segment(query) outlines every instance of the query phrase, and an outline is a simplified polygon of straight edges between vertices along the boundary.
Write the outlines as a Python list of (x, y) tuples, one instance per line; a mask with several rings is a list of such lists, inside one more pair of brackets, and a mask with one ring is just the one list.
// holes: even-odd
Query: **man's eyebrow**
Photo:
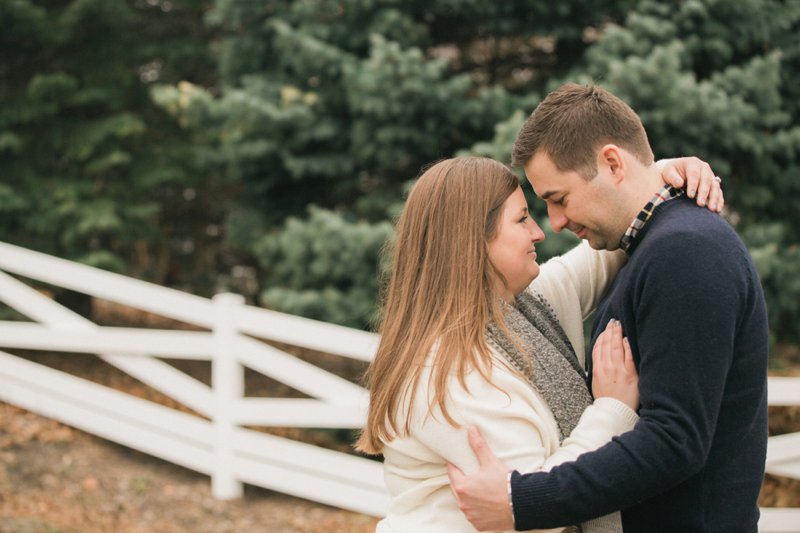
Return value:
[(558, 191), (549, 190), (538, 196), (542, 199), (545, 200), (546, 200), (551, 196), (555, 194), (560, 191)]

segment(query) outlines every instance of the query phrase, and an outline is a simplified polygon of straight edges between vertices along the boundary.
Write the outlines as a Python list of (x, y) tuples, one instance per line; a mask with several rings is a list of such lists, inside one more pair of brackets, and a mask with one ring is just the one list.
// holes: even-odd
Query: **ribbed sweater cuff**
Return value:
[(627, 427), (632, 429), (639, 419), (639, 415), (625, 403), (612, 397), (602, 397), (594, 400), (594, 404), (600, 406), (612, 412), (620, 417), (620, 421)]
[(558, 497), (546, 482), (547, 476), (543, 473), (521, 474), (517, 471), (511, 473), (512, 507), (514, 518), (514, 526), (517, 531), (555, 527), (562, 525), (555, 522), (551, 512), (555, 506), (548, 504)]

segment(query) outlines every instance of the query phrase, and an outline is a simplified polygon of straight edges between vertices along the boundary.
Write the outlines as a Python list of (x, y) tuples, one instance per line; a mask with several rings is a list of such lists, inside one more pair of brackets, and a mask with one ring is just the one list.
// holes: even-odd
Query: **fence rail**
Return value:
[[(64, 355), (92, 353), (195, 412), (190, 414), (126, 394), (0, 351), (0, 399), (107, 439), (211, 476), (214, 496), (224, 499), (239, 497), (243, 482), (367, 514), (383, 515), (388, 499), (380, 463), (241, 427), (245, 425), (328, 428), (362, 428), (367, 406), (367, 393), (362, 387), (258, 340), (265, 339), (369, 362), (377, 345), (377, 335), (245, 305), (241, 296), (226, 294), (207, 299), (0, 243), (0, 300), (29, 318), (31, 322), (0, 321), (0, 348), (54, 351)], [(208, 331), (186, 331), (101, 327), (65, 308), (12, 275), (59, 286), (191, 324)], [(245, 366), (309, 395), (311, 399), (245, 398), (243, 388)], [(157, 358), (211, 361), (213, 386), (206, 385)]]
[[(248, 426), (359, 428), (364, 424), (368, 394), (362, 387), (258, 340), (263, 339), (370, 362), (378, 343), (378, 335), (245, 305), (240, 295), (223, 294), (207, 299), (30, 251), (0, 242), (0, 300), (29, 318), (30, 322), (0, 321), (0, 348), (60, 352), (67, 358), (74, 353), (91, 353), (191, 409), (196, 415), (178, 411), (0, 351), (0, 399), (88, 432), (210, 476), (214, 495), (222, 499), (240, 497), (243, 482), (374, 516), (383, 515), (388, 499), (380, 463), (244, 428)], [(206, 331), (187, 331), (102, 327), (60, 305), (10, 274), (65, 288), (191, 324)], [(800, 433), (771, 437), (768, 442), (767, 473), (800, 479)], [(309, 399), (244, 397), (244, 366), (307, 394)], [(768, 509), (763, 509), (759, 529), (763, 533), (800, 532), (800, 509)], [(800, 406), (800, 378), (769, 378), (769, 405)], [(211, 361), (213, 382), (210, 387), (157, 358)]]

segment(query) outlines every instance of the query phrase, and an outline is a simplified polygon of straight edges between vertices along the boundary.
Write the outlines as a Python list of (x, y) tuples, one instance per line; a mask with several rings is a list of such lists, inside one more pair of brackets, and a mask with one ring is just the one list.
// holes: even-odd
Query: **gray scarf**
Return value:
[[(593, 401), (586, 382), (586, 375), (578, 360), (573, 348), (550, 306), (542, 296), (524, 292), (515, 298), (516, 307), (506, 306), (505, 323), (510, 333), (515, 337), (516, 343), (507, 337), (497, 325), (492, 323), (488, 327), (488, 343), (505, 357), (510, 364), (525, 375), (533, 387), (541, 394), (553, 413), (559, 430), (559, 442), (569, 435), (576, 426), (583, 412)], [(599, 533), (622, 533), (620, 514), (617, 512), (568, 528), (566, 532)]]
[(507, 306), (505, 320), (508, 329), (516, 339), (516, 343), (509, 339), (496, 324), (489, 324), (489, 341), (515, 368), (523, 373), (542, 396), (552, 411), (560, 432), (559, 442), (569, 435), (577, 424), (583, 412), (593, 401), (585, 380), (586, 375), (578, 360), (573, 348), (550, 306), (542, 296), (524, 292), (516, 298), (516, 307)]

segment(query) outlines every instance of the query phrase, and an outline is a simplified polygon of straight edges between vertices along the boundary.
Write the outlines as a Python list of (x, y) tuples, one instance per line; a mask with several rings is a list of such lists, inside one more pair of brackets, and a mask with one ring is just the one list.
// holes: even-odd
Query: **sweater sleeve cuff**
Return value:
[(547, 515), (547, 509), (541, 506), (541, 501), (550, 501), (549, 489), (544, 484), (540, 483), (543, 479), (531, 473), (522, 474), (516, 470), (511, 472), (510, 479), (512, 494), (512, 510), (514, 527), (516, 531), (525, 531), (547, 527), (556, 527), (544, 523), (548, 522)]
[(541, 472), (528, 473), (522, 474), (517, 471), (511, 472), (512, 508), (514, 527), (516, 531), (527, 531), (535, 529), (542, 529), (563, 527), (564, 523), (559, 523), (559, 519), (556, 506), (551, 505), (547, 502), (558, 502), (561, 495), (548, 481), (548, 474)]
[(623, 402), (611, 397), (603, 397), (595, 399), (594, 404), (615, 414), (623, 425), (629, 429), (632, 429), (639, 420), (639, 415), (633, 409)]
[(514, 470), (509, 473), (508, 478), (508, 483), (509, 497), (514, 527), (516, 531), (516, 527), (520, 522), (517, 517), (517, 510), (521, 508), (514, 504), (514, 497), (519, 495), (519, 491), (515, 492), (514, 487), (515, 482), (519, 483), (521, 475), (518, 471)]
[(507, 491), (509, 507), (511, 511), (512, 517), (512, 524), (515, 525), (516, 521), (514, 515), (514, 511), (512, 495), (512, 490), (511, 481), (513, 472), (509, 472), (507, 478)]

